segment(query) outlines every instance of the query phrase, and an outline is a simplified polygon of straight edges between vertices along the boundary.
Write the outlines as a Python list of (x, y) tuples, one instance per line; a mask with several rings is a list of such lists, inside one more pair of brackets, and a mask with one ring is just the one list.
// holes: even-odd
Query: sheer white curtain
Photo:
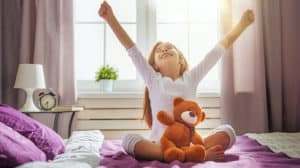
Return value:
[(235, 128), (238, 134), (241, 134), (247, 132), (264, 132), (268, 130), (267, 110), (266, 99), (264, 64), (264, 54), (262, 28), (262, 13), (261, 15), (262, 5), (261, 1), (245, 0), (241, 1), (235, 0), (224, 0), (222, 5), (224, 6), (221, 17), (223, 28), (223, 34), (226, 34), (237, 22), (240, 18), (243, 12), (247, 9), (252, 9), (255, 15), (255, 22), (243, 32), (227, 54), (222, 60), (221, 98), (221, 111), (223, 123), (229, 123)]
[(297, 74), (299, 69), (296, 62), (300, 62), (299, 54), (300, 50), (297, 46), (300, 41), (299, 33), (300, 25), (299, 19), (300, 15), (299, 7), (300, 1), (294, 0), (288, 0), (284, 1), (276, 0), (266, 0), (262, 1), (258, 0), (223, 0), (223, 10), (221, 14), (223, 28), (222, 33), (227, 33), (240, 17), (243, 11), (250, 8), (254, 11), (256, 20), (241, 36), (222, 60), (221, 101), (221, 111), (224, 123), (229, 123), (236, 129), (238, 134), (249, 132), (284, 131), (300, 131), (300, 126), (299, 122), (300, 118), (299, 110), (300, 104), (300, 75)]

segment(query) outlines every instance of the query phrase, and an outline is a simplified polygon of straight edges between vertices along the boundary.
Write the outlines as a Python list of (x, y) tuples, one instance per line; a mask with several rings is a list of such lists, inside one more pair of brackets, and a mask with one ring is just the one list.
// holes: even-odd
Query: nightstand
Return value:
[[(76, 112), (79, 112), (80, 110), (73, 111), (69, 110), (63, 110), (59, 111), (39, 111), (35, 112), (27, 111), (23, 111), (26, 115), (46, 125), (51, 128), (56, 132), (62, 136), (63, 138), (67, 138), (71, 135), (72, 127), (74, 120)], [(61, 117), (61, 121), (59, 123), (59, 121)], [(61, 129), (60, 131), (59, 129), (59, 125)], [(65, 127), (67, 127), (67, 130), (65, 130)]]

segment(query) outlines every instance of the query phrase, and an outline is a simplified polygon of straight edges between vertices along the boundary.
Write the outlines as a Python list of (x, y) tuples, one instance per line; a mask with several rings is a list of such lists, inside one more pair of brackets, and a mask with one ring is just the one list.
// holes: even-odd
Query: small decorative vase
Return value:
[(113, 84), (113, 80), (103, 79), (100, 81), (100, 91), (107, 92), (112, 92)]

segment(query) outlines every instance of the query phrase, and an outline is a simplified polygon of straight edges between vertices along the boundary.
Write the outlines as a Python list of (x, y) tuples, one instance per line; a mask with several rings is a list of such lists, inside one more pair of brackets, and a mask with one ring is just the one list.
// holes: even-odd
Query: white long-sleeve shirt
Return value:
[(176, 97), (181, 97), (185, 99), (192, 100), (196, 100), (196, 93), (197, 87), (199, 83), (208, 72), (216, 63), (219, 59), (225, 52), (225, 48), (221, 44), (217, 44), (206, 56), (199, 64), (189, 71), (184, 72), (182, 76), (174, 81), (170, 77), (162, 76), (161, 73), (155, 71), (148, 63), (136, 45), (135, 45), (127, 50), (128, 54), (132, 60), (137, 70), (141, 75), (147, 86), (149, 90), (149, 94), (150, 102), (152, 113), (152, 128), (150, 136), (150, 141), (159, 141), (161, 137), (165, 130), (165, 126), (160, 123), (157, 119), (157, 113), (162, 110), (167, 112), (171, 115), (173, 115), (173, 99)]

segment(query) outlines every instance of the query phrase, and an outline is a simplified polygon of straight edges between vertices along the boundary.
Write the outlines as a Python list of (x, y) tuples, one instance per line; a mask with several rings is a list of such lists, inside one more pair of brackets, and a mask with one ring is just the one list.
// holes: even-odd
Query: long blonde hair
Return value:
[[(149, 92), (147, 87), (145, 87), (144, 96), (144, 106), (143, 118), (146, 122), (149, 128), (153, 127), (152, 126), (152, 115), (150, 103)], [(164, 42), (157, 42), (152, 49), (150, 53), (149, 60), (148, 58), (148, 63), (152, 66), (155, 71), (159, 72), (160, 71), (155, 68), (155, 53), (156, 49), (159, 45), (163, 43)], [(173, 46), (177, 51), (179, 55), (180, 59), (182, 59), (183, 60), (181, 66), (180, 71), (180, 75), (182, 75), (187, 69), (188, 71), (188, 65), (186, 60), (182, 52), (173, 45)]]

